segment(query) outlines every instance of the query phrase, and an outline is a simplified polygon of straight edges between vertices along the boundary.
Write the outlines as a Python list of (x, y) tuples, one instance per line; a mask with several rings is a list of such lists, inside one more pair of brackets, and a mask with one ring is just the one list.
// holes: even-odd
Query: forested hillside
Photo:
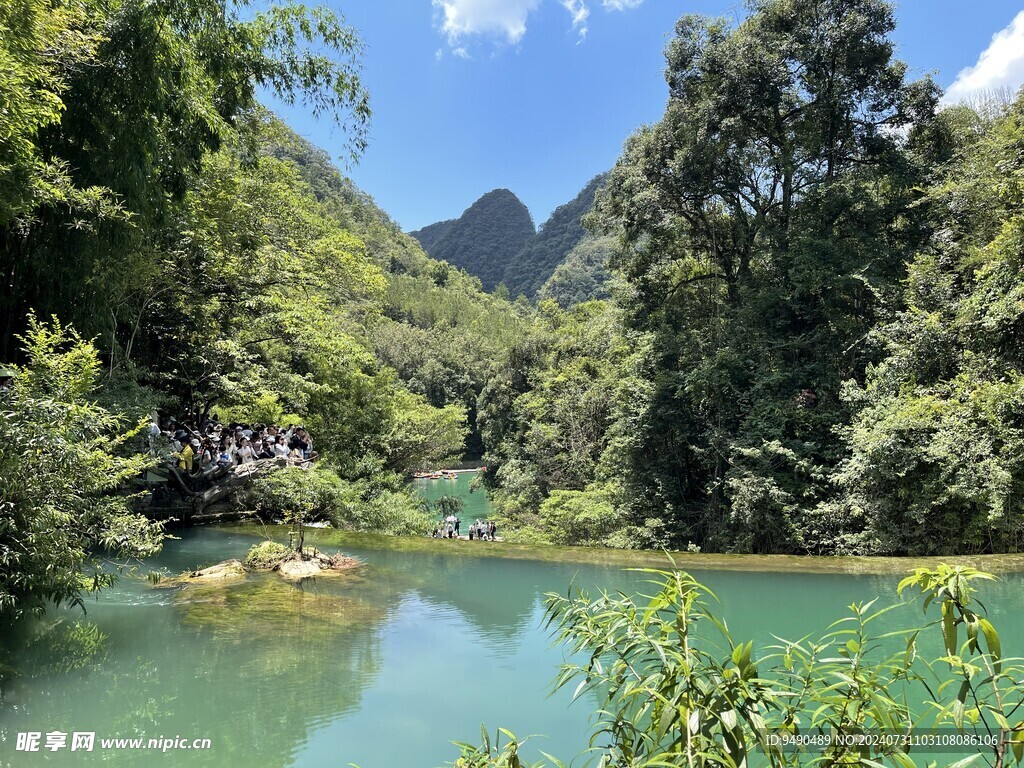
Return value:
[(502, 281), (507, 266), (513, 257), (536, 232), (528, 208), (508, 189), (496, 189), (484, 195), (474, 203), (457, 219), (432, 225), (411, 234), (418, 239), (432, 258), (444, 261), (479, 277), (485, 290), (491, 291)]
[[(589, 222), (616, 240), (612, 261), (619, 283), (614, 300), (566, 309), (541, 302), (541, 315), (481, 399), (491, 488), (499, 505), (524, 538), (621, 546), (697, 546), (714, 551), (920, 554), (1017, 550), (1024, 527), (1022, 447), (1020, 262), (1024, 101), (938, 109), (939, 90), (930, 80), (910, 81), (893, 55), (891, 7), (881, 2), (861, 0), (854, 14), (847, 5), (816, 5), (817, 21), (798, 3), (759, 2), (751, 16), (738, 24), (687, 15), (667, 49), (669, 100), (663, 119), (630, 137)], [(558, 272), (544, 292), (567, 307), (576, 295), (561, 295)]]
[(478, 278), (426, 256), (416, 239), (403, 233), (384, 211), (340, 173), (327, 154), (278, 124), (282, 140), (268, 149), (271, 153), (295, 163), (319, 200), (337, 221), (358, 236), (375, 262), (386, 274), (387, 284), (379, 314), (368, 315), (363, 322), (365, 337), (380, 361), (394, 370), (408, 390), (424, 396), (435, 407), (458, 405), (466, 410), (468, 431), (464, 457), (479, 460), (484, 450), (476, 423), (476, 406), (492, 363), (524, 334), (528, 309), (483, 292)]
[[(590, 181), (572, 201), (556, 208), (547, 221), (510, 256), (505, 246), (514, 239), (506, 238), (495, 247), (495, 235), (511, 222), (521, 218), (520, 202), (506, 190), (496, 190), (483, 197), (458, 219), (439, 222), (411, 233), (433, 258), (446, 260), (480, 277), (485, 289), (492, 290), (499, 282), (506, 287), (511, 297), (524, 296), (534, 301), (558, 268), (571, 259), (572, 263), (565, 266), (546, 295), (566, 305), (607, 296), (605, 284), (609, 276), (605, 267), (612, 250), (612, 240), (588, 237), (581, 219), (593, 209), (596, 191), (607, 182), (607, 174), (601, 174)], [(493, 268), (498, 261), (505, 264), (500, 274)], [(517, 224), (516, 231), (520, 237), (526, 230)]]
[(429, 257), (317, 150), (307, 144), (256, 102), (256, 89), (268, 86), (286, 101), (301, 101), (345, 126), (353, 153), (361, 150), (369, 112), (353, 32), (332, 12), (285, 5), (243, 18), (221, 3), (85, 3), (55, 14), (50, 4), (31, 2), (0, 11), (4, 73), (0, 74), (0, 97), (13, 106), (0, 147), (0, 267), (4, 273), (0, 358), (14, 368), (0, 376), (0, 395), (17, 404), (0, 418), (0, 505), (14, 522), (0, 532), (0, 611), (36, 609), (42, 599), (75, 599), (81, 584), (75, 569), (98, 544), (129, 554), (150, 551), (159, 538), (136, 510), (130, 492), (141, 468), (156, 461), (153, 445), (132, 429), (154, 412), (197, 427), (218, 413), (226, 423), (303, 424), (315, 442), (317, 468), (267, 494), (269, 514), (321, 514), (346, 527), (391, 531), (424, 531), (427, 519), (404, 477), (415, 468), (451, 461), (482, 449), (475, 427), (475, 404), (491, 360), (521, 336), (524, 309), (482, 292), (479, 281)]
[(605, 299), (609, 297), (609, 282), (612, 276), (607, 266), (613, 257), (619, 239), (610, 235), (587, 235), (574, 246), (540, 288), (537, 298), (554, 300), (564, 308), (595, 299)]
[(586, 234), (581, 218), (592, 210), (596, 192), (607, 180), (607, 175), (599, 175), (590, 181), (572, 201), (557, 208), (539, 230), (511, 260), (507, 266), (502, 280), (512, 296), (524, 295), (531, 299), (535, 298), (541, 287)]
[(456, 219), (450, 219), (432, 224), (414, 232), (410, 233), (420, 244), (425, 251), (429, 251), (439, 239), (441, 239), (452, 227), (457, 221)]

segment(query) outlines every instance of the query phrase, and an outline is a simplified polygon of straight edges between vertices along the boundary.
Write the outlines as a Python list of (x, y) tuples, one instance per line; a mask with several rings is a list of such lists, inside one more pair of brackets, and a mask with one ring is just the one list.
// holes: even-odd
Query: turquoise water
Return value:
[[(429, 768), (453, 761), (458, 755), (450, 740), (478, 741), (481, 724), (507, 727), (522, 736), (538, 733), (527, 752), (536, 758), (540, 749), (568, 759), (586, 748), (593, 697), (571, 703), (568, 691), (549, 696), (551, 683), (564, 656), (541, 627), (543, 594), (570, 586), (639, 590), (642, 576), (611, 567), (488, 557), (506, 545), (429, 541), (422, 551), (397, 551), (382, 539), (375, 547), (344, 547), (369, 565), (356, 576), (320, 580), (301, 589), (267, 575), (226, 590), (192, 593), (152, 588), (145, 580), (127, 578), (87, 606), (87, 618), (107, 636), (103, 656), (68, 664), (70, 645), (58, 650), (40, 642), (14, 656), (20, 675), (10, 687), (0, 718), (0, 766), (212, 766), (233, 768), (345, 766), (353, 762), (364, 768)], [(894, 594), (895, 577), (799, 573), (759, 573), (710, 570), (695, 573), (717, 593), (734, 636), (771, 644), (773, 634), (793, 638), (819, 629), (843, 615), (850, 602)], [(24, 753), (15, 751), (17, 732), (94, 732), (100, 737), (209, 738), (211, 749), (171, 751), (107, 750)], [(185, 531), (147, 566), (174, 573), (243, 554), (259, 535), (208, 528)], [(986, 601), (1009, 654), (1024, 651), (1024, 578), (1012, 574), (986, 589)], [(919, 620), (920, 610), (907, 608), (887, 620)], [(314, 532), (326, 549), (331, 534)]]
[(461, 534), (466, 535), (469, 524), (478, 518), (485, 519), (489, 517), (493, 511), (485, 491), (481, 489), (472, 492), (470, 485), (476, 476), (476, 472), (459, 472), (456, 480), (450, 480), (445, 478), (433, 480), (429, 479), (418, 479), (413, 481), (414, 488), (428, 501), (433, 502), (445, 495), (460, 497), (464, 503), (464, 508), (461, 514), (462, 524)]

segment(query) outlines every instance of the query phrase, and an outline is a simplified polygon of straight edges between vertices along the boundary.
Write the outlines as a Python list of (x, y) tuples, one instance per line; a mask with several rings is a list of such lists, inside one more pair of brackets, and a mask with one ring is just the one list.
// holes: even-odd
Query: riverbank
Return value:
[[(970, 566), (996, 574), (1024, 573), (1024, 554), (916, 557), (911, 558), (831, 556), (715, 554), (521, 544), (502, 542), (470, 542), (459, 539), (437, 539), (429, 537), (395, 536), (330, 529), (318, 529), (306, 533), (306, 542), (322, 547), (389, 550), (395, 552), (422, 553), (438, 552), (461, 557), (481, 557), (631, 568), (676, 566), (687, 571), (720, 571), (868, 575), (900, 575), (919, 567), (931, 567), (939, 563)], [(252, 535), (261, 532), (286, 541), (288, 527), (237, 524), (216, 526), (221, 530)]]

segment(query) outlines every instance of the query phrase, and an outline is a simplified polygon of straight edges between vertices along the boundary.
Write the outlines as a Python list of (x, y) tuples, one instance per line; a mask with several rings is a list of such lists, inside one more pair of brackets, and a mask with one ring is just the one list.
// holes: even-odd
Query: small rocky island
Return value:
[(260, 571), (272, 571), (289, 580), (299, 580), (325, 574), (344, 572), (363, 565), (362, 561), (340, 553), (328, 555), (312, 547), (303, 547), (301, 552), (279, 543), (267, 540), (254, 545), (247, 554), (243, 566)]
[(205, 584), (228, 583), (244, 580), (250, 572), (276, 573), (288, 581), (300, 581), (304, 579), (347, 572), (364, 565), (362, 561), (340, 553), (329, 555), (311, 547), (304, 547), (301, 552), (278, 542), (268, 540), (259, 543), (250, 548), (243, 561), (231, 559), (200, 569), (184, 572), (176, 576), (158, 579), (157, 586), (168, 588), (193, 584)]

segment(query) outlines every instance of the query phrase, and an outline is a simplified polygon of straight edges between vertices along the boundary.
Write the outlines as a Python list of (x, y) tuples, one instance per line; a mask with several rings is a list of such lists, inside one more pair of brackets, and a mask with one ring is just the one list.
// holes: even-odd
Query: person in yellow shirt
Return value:
[(200, 445), (198, 438), (193, 438), (189, 443), (185, 445), (180, 454), (179, 464), (179, 468), (190, 473), (193, 471), (193, 461), (198, 449)]

